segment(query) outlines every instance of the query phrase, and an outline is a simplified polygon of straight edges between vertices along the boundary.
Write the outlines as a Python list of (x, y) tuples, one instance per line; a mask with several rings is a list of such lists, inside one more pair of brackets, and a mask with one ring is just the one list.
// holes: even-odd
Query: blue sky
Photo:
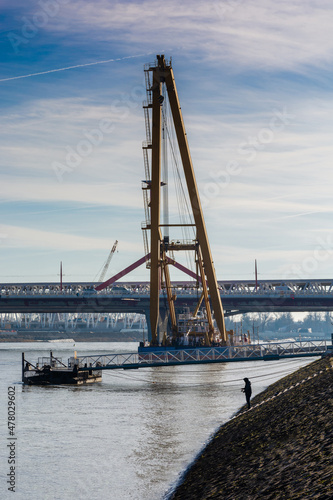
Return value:
[[(119, 251), (113, 258), (108, 275), (115, 273), (141, 257), (144, 252), (140, 226), (144, 218), (141, 187), (144, 172), (141, 145), (145, 135), (142, 101), (145, 97), (143, 64), (154, 61), (156, 53), (171, 56), (217, 274), (219, 279), (253, 279), (254, 259), (258, 260), (259, 278), (332, 278), (333, 242), (332, 225), (332, 163), (333, 95), (332, 91), (333, 19), (331, 2), (325, 1), (265, 1), (247, 2), (240, 0), (212, 1), (97, 1), (39, 0), (9, 2), (4, 0), (1, 9), (0, 45), (1, 51), (0, 184), (0, 280), (4, 282), (29, 281), (57, 281), (61, 259), (67, 281), (93, 280), (117, 238)], [(92, 146), (78, 157), (67, 156), (71, 167), (60, 176), (55, 165), (66, 164), (66, 155), (75, 153), (88, 137)], [(135, 280), (149, 280), (148, 272), (142, 266), (128, 278)]]

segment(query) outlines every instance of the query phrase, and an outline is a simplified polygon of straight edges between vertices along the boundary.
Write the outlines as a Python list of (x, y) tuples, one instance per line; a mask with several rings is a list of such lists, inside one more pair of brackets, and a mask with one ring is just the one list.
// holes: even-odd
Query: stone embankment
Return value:
[(168, 500), (197, 500), (204, 499), (241, 500), (278, 499), (299, 500), (312, 499), (329, 500), (333, 498), (333, 359), (332, 354), (314, 362), (273, 384), (253, 399), (251, 410), (242, 408), (239, 413), (219, 429), (210, 442), (187, 472), (181, 484)]

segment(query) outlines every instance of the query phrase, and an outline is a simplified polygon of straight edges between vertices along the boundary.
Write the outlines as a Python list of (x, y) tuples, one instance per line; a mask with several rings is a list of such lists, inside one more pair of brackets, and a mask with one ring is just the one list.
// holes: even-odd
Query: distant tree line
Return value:
[(245, 332), (249, 331), (251, 336), (253, 335), (263, 339), (271, 337), (282, 338), (287, 336), (296, 337), (300, 335), (307, 336), (330, 337), (333, 330), (333, 314), (327, 313), (320, 313), (314, 312), (308, 313), (301, 319), (291, 313), (258, 313), (244, 314), (225, 318), (227, 330), (233, 329), (237, 332)]

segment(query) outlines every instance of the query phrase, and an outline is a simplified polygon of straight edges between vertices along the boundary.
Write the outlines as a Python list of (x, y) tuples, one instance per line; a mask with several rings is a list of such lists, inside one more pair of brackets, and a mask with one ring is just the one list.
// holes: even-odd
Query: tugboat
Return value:
[(38, 358), (38, 362), (34, 364), (25, 359), (25, 354), (22, 352), (22, 383), (30, 385), (56, 385), (69, 384), (80, 385), (89, 383), (100, 382), (102, 381), (102, 372), (98, 370), (97, 371), (87, 370), (81, 370), (76, 362), (76, 356), (69, 358), (68, 365), (65, 365), (60, 358), (54, 357), (52, 351), (50, 351), (50, 356), (46, 357)]

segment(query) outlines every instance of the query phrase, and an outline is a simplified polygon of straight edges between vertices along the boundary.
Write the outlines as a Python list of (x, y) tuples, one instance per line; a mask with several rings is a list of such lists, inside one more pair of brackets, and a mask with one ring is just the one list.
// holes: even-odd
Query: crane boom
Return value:
[[(150, 288), (150, 325), (153, 345), (158, 344), (159, 301), (161, 281), (161, 271), (164, 271), (165, 286), (167, 290), (171, 289), (169, 274), (166, 269), (168, 263), (166, 256), (167, 247), (161, 235), (160, 212), (161, 162), (161, 139), (162, 109), (164, 98), (162, 91), (162, 85), (166, 86), (173, 122), (181, 159), (196, 230), (196, 241), (191, 245), (196, 253), (200, 269), (200, 273), (210, 332), (213, 331), (213, 325), (210, 304), (211, 303), (215, 318), (223, 343), (227, 342), (223, 310), (205, 223), (200, 200), (180, 105), (171, 63), (166, 61), (163, 55), (157, 55), (157, 60), (155, 66), (150, 66), (146, 71), (152, 73), (152, 86), (149, 76), (147, 90), (149, 95), (148, 104), (152, 109), (151, 163), (150, 202), (150, 218), (149, 225), (151, 240)], [(177, 333), (177, 327), (175, 323), (174, 306), (171, 293), (169, 293), (168, 298), (172, 327)]]
[(113, 245), (113, 246), (105, 263), (98, 281), (101, 282), (103, 282), (108, 269), (112, 258), (116, 250), (118, 244), (118, 240), (116, 240)]

